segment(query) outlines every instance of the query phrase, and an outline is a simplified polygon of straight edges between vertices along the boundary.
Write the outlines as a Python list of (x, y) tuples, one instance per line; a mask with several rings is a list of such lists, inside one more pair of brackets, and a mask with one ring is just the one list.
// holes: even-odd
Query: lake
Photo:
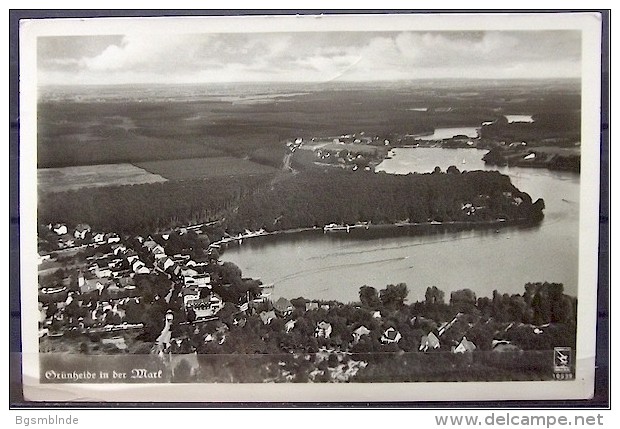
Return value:
[(391, 283), (406, 282), (410, 290), (409, 301), (423, 300), (426, 287), (435, 285), (445, 292), (447, 300), (451, 291), (470, 287), (478, 296), (491, 296), (494, 288), (503, 293), (522, 294), (524, 283), (541, 281), (560, 282), (564, 284), (566, 294), (577, 295), (579, 174), (538, 169), (486, 167), (481, 159), (486, 151), (476, 149), (396, 148), (393, 157), (382, 162), (376, 170), (396, 174), (406, 174), (410, 172), (430, 172), (438, 165), (444, 172), (451, 164), (462, 170), (494, 169), (509, 175), (518, 188), (529, 193), (534, 200), (542, 197), (546, 204), (545, 219), (534, 228), (506, 227), (499, 229), (450, 231), (443, 227), (417, 229), (394, 229), (387, 231), (357, 231), (353, 234), (312, 231), (293, 235), (262, 237), (244, 241), (242, 245), (229, 247), (222, 256), (222, 260), (235, 262), (243, 271), (244, 275), (259, 278), (265, 283), (275, 283), (272, 299), (282, 296), (290, 299), (301, 296), (312, 299), (331, 299), (347, 302), (358, 300), (359, 286), (368, 285), (380, 289)]
[(509, 123), (522, 122), (526, 123), (530, 123), (534, 122), (532, 115), (504, 115), (508, 122)]
[(477, 138), (480, 127), (441, 127), (435, 129), (433, 134), (429, 135), (419, 136), (414, 137), (419, 140), (429, 141), (430, 140), (439, 140), (448, 139), (454, 137), (458, 135), (464, 135), (473, 138)]

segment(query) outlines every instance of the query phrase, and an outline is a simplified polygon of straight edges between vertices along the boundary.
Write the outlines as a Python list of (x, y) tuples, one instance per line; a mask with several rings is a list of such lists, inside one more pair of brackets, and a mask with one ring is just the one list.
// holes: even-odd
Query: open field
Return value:
[(581, 152), (580, 146), (566, 147), (542, 146), (537, 146), (532, 148), (535, 152), (542, 153), (549, 155), (572, 156), (579, 156)]
[(162, 176), (170, 180), (186, 180), (219, 177), (259, 175), (268, 174), (278, 172), (275, 168), (260, 164), (244, 159), (228, 157), (220, 157), (216, 158), (182, 159), (175, 160), (142, 162), (135, 165), (153, 174)]
[(150, 173), (143, 169), (130, 164), (108, 164), (104, 165), (97, 165), (55, 168), (37, 169), (38, 188), (40, 192), (60, 192), (92, 187), (101, 187), (117, 185), (129, 185), (163, 182), (167, 180), (159, 175)]

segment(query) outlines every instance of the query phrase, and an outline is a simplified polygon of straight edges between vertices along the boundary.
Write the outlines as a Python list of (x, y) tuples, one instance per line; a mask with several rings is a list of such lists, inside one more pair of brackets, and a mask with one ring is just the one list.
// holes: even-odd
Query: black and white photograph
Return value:
[(600, 17), (598, 13), (420, 14), (52, 19), (23, 21), (20, 30), (21, 90), (21, 277), (24, 393), (34, 401), (46, 400), (305, 401), (587, 399), (593, 392), (598, 256), (600, 117)]

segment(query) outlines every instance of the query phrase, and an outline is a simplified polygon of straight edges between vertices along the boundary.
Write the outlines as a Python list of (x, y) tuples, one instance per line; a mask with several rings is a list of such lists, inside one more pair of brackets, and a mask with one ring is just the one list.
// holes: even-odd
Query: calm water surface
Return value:
[(525, 122), (529, 123), (534, 122), (533, 119), (532, 115), (504, 115), (508, 122), (509, 123), (521, 122)]
[(465, 135), (469, 137), (474, 138), (478, 136), (478, 131), (480, 127), (444, 127), (440, 128), (436, 128), (433, 134), (429, 135), (421, 136), (415, 138), (422, 140), (437, 140), (448, 139), (458, 135)]
[(406, 174), (410, 172), (431, 172), (437, 165), (444, 171), (452, 164), (461, 170), (496, 169), (510, 176), (517, 187), (529, 193), (533, 199), (544, 198), (546, 206), (545, 218), (539, 226), (528, 228), (507, 227), (497, 230), (444, 231), (435, 226), (435, 233), (417, 233), (404, 229), (388, 232), (358, 231), (354, 234), (324, 234), (320, 230), (296, 235), (264, 237), (245, 241), (241, 246), (229, 247), (222, 256), (223, 260), (231, 261), (239, 265), (245, 275), (259, 278), (265, 283), (275, 283), (273, 297), (331, 299), (347, 302), (357, 300), (360, 285), (369, 285), (380, 289), (391, 283), (406, 282), (410, 290), (409, 301), (423, 300), (426, 287), (435, 285), (446, 292), (446, 297), (454, 290), (470, 288), (479, 296), (491, 296), (494, 289), (507, 293), (522, 293), (526, 282), (547, 281), (564, 283), (566, 293), (577, 295), (579, 175), (574, 173), (552, 172), (542, 169), (508, 168), (487, 168), (481, 160), (485, 151), (473, 149), (403, 148), (394, 150), (394, 156), (380, 164), (377, 170), (395, 174)]

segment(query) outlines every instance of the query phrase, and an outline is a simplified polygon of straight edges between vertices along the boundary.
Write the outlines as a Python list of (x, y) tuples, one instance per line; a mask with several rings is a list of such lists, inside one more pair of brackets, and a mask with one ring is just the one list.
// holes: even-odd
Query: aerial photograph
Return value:
[(576, 373), (582, 113), (582, 32), (573, 30), (376, 30), (372, 27), (323, 31), (137, 32), (43, 36), (36, 40), (36, 103), (38, 302), (38, 340), (41, 383), (372, 383), (572, 380)]

